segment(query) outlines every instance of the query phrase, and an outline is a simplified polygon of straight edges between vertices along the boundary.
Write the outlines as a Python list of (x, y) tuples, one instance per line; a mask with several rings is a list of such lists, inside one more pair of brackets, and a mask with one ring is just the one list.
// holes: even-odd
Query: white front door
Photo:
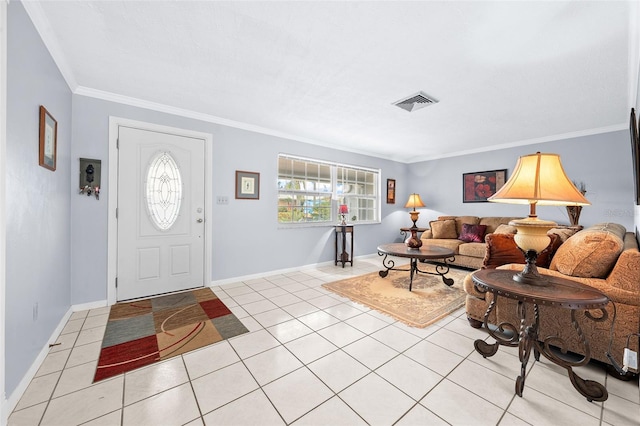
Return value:
[(204, 140), (195, 138), (125, 126), (119, 126), (118, 131), (118, 189), (117, 212), (117, 301), (126, 300), (204, 286), (204, 267), (205, 169)]

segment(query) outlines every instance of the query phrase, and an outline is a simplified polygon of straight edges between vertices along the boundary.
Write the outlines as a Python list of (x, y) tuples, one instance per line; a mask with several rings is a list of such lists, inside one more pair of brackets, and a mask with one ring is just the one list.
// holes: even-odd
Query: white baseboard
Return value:
[(71, 306), (62, 318), (49, 339), (36, 358), (27, 372), (11, 395), (7, 398), (4, 412), (8, 415), (14, 410), (17, 404), (38, 371), (49, 352), (49, 345), (55, 343), (64, 327), (74, 311)]
[[(310, 264), (307, 265), (264, 272), (248, 275), (235, 277), (224, 279), (211, 281), (209, 287), (213, 287), (242, 281), (246, 281), (263, 277), (267, 275), (274, 275), (283, 274), (300, 271), (305, 269), (326, 266), (334, 266), (333, 260), (325, 262)], [(358, 259), (364, 259), (378, 256), (376, 254), (358, 256), (354, 257), (354, 262)]]
[(23, 377), (19, 384), (9, 397), (4, 402), (3, 413), (7, 413), (7, 418), (15, 408), (20, 399), (37, 373), (47, 355), (49, 354), (50, 345), (56, 342), (72, 314), (76, 312), (104, 307), (107, 306), (107, 300), (98, 301), (71, 306), (61, 319), (58, 325), (52, 333), (51, 336), (36, 358), (27, 372)]

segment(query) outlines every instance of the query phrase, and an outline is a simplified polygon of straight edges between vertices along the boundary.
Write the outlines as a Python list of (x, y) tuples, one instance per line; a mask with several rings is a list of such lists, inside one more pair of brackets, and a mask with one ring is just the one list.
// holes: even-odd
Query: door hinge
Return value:
[(115, 281), (115, 286), (117, 289), (118, 285), (118, 279), (116, 276)]
[(116, 149), (119, 149), (119, 138), (117, 138), (116, 145)]
[(118, 208), (116, 208), (115, 212), (115, 216), (117, 220), (118, 218)]

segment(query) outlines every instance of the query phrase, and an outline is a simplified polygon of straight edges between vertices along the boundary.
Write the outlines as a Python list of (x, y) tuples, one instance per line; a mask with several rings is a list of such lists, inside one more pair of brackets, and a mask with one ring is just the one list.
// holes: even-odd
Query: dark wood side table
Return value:
[[(566, 369), (574, 388), (589, 401), (605, 401), (609, 397), (606, 388), (598, 382), (583, 379), (573, 372), (572, 368), (587, 364), (590, 359), (589, 343), (576, 320), (576, 311), (582, 311), (587, 318), (599, 322), (607, 319), (607, 312), (605, 308), (610, 301), (603, 293), (591, 287), (574, 281), (552, 276), (545, 276), (550, 280), (544, 285), (521, 284), (512, 279), (515, 270), (484, 269), (474, 272), (472, 276), (476, 290), (480, 292), (490, 292), (494, 294), (494, 299), (490, 304), (484, 316), (484, 327), (497, 342), (490, 344), (478, 338), (474, 343), (475, 350), (486, 358), (494, 355), (500, 345), (518, 347), (521, 373), (516, 381), (515, 388), (518, 396), (522, 397), (526, 374), (526, 369), (532, 348), (535, 359), (539, 361), (539, 354), (543, 355), (552, 362)], [(581, 360), (573, 361), (561, 356), (557, 349), (552, 349), (551, 345), (563, 347), (565, 342), (557, 336), (539, 336), (539, 305), (570, 309), (572, 325), (584, 347), (585, 356)], [(517, 301), (517, 312), (520, 323), (518, 329), (514, 324), (504, 323), (498, 324), (498, 329), (494, 331), (488, 327), (487, 321), (499, 297), (506, 297)], [(534, 321), (527, 321), (525, 304), (533, 305)], [(587, 310), (600, 310), (599, 316), (595, 316)], [(510, 332), (511, 336), (498, 330)]]
[[(346, 263), (350, 263), (353, 267), (353, 247), (354, 229), (353, 225), (336, 225), (335, 228), (335, 264), (336, 266), (340, 261), (342, 264), (343, 269)], [(349, 233), (351, 237), (350, 240), (350, 255), (346, 250), (347, 233)], [(341, 235), (342, 252), (338, 253), (339, 241), (339, 235)]]
[[(411, 227), (402, 227), (404, 228), (400, 228), (400, 233), (402, 236), (402, 237), (406, 239), (407, 235), (411, 233), (412, 229)], [(416, 232), (421, 234), (422, 233), (429, 229), (430, 228), (415, 228), (415, 230)], [(418, 238), (420, 237), (419, 235)]]

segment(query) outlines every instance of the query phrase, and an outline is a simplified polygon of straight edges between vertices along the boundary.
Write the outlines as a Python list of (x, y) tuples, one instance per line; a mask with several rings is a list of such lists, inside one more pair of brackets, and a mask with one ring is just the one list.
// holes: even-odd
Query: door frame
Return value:
[(107, 269), (107, 305), (110, 306), (116, 303), (117, 299), (116, 279), (117, 275), (117, 255), (118, 251), (116, 210), (118, 197), (118, 152), (117, 148), (118, 128), (122, 126), (133, 127), (142, 130), (173, 134), (186, 137), (204, 139), (205, 168), (204, 181), (205, 202), (204, 255), (204, 280), (203, 285), (206, 287), (210, 286), (211, 276), (211, 268), (212, 238), (210, 234), (212, 228), (211, 224), (212, 206), (212, 172), (213, 160), (212, 156), (213, 138), (212, 134), (150, 123), (118, 117), (109, 116), (109, 155), (108, 178), (108, 214)]

